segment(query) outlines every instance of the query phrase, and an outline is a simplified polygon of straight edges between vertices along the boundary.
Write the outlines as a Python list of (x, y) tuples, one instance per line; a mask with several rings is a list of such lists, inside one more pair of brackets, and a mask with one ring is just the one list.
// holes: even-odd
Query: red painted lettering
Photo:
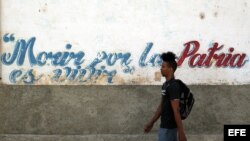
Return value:
[[(228, 67), (228, 66), (233, 68), (237, 67), (239, 68), (243, 66), (247, 61), (246, 55), (245, 53), (239, 54), (233, 54), (234, 50), (234, 48), (233, 47), (229, 48), (228, 53), (222, 53), (218, 54), (216, 53), (224, 47), (222, 44), (220, 47), (218, 43), (214, 43), (212, 48), (209, 48), (208, 50), (208, 54), (204, 53), (205, 54), (201, 54), (197, 53), (199, 49), (200, 45), (198, 41), (192, 41), (185, 43), (184, 46), (185, 47), (182, 54), (179, 58), (178, 62), (178, 66), (182, 65), (183, 62), (187, 59), (189, 59), (189, 66), (192, 67), (210, 67), (214, 61), (216, 67)], [(191, 48), (192, 45), (192, 50)]]
[[(184, 61), (184, 60), (190, 56), (195, 54), (198, 50), (200, 46), (199, 42), (197, 41), (191, 41), (189, 42), (185, 44), (184, 43), (185, 48), (179, 60), (178, 61), (177, 65), (178, 64), (179, 67)], [(192, 44), (193, 45), (193, 49), (191, 52), (190, 50)]]

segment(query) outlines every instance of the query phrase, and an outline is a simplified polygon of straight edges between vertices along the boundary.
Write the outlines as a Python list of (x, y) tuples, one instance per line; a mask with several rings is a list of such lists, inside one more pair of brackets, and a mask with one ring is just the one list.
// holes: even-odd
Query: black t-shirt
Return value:
[(180, 94), (181, 92), (180, 87), (178, 82), (174, 81), (174, 79), (169, 80), (171, 81), (167, 81), (163, 84), (162, 89), (162, 102), (163, 102), (162, 106), (161, 123), (160, 127), (162, 128), (166, 128), (170, 129), (177, 128), (176, 122), (174, 117), (174, 113), (171, 106), (171, 100), (179, 100), (180, 98)]

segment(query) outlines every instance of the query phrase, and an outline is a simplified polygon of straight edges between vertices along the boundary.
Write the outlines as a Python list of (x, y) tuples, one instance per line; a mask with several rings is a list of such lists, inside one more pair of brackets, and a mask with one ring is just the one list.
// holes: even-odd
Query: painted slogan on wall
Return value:
[[(110, 0), (105, 3), (101, 2), (85, 2), (77, 0), (70, 4), (67, 0), (60, 0), (65, 3), (58, 3), (54, 1), (37, 1), (25, 0), (21, 3), (12, 0), (2, 1), (1, 44), (1, 54), (0, 54), (2, 82), (6, 84), (29, 85), (144, 85), (158, 85), (166, 80), (161, 77), (160, 70), (162, 61), (160, 57), (162, 52), (172, 51), (177, 54), (178, 68), (176, 74), (176, 78), (180, 78), (188, 84), (249, 84), (250, 80), (249, 50), (250, 42), (248, 38), (250, 33), (247, 29), (249, 24), (242, 25), (241, 17), (235, 24), (225, 26), (226, 22), (231, 20), (230, 15), (225, 14), (218, 18), (218, 13), (228, 9), (217, 9), (216, 12), (208, 12), (213, 14), (213, 19), (206, 19), (205, 13), (201, 12), (196, 15), (176, 10), (178, 11), (174, 14), (184, 16), (181, 20), (186, 21), (193, 20), (193, 23), (181, 23), (179, 18), (167, 14), (172, 13), (166, 9), (181, 8), (177, 3), (164, 4), (156, 3), (161, 1), (138, 3), (132, 2), (120, 4), (114, 1)], [(197, 6), (204, 7), (207, 11), (211, 11), (211, 7), (207, 7), (208, 3), (200, 3), (194, 2)], [(16, 18), (8, 16), (9, 13), (16, 13)], [(225, 5), (229, 10), (232, 5)], [(250, 13), (246, 8), (244, 13)], [(240, 12), (243, 19), (245, 15)], [(18, 5), (20, 9), (14, 9)], [(242, 8), (244, 7), (244, 1), (240, 1), (243, 3)], [(191, 4), (187, 4), (187, 11), (189, 6)], [(80, 6), (79, 4), (85, 5), (85, 7)], [(216, 29), (220, 27), (220, 32)], [(30, 3), (34, 6), (29, 7)], [(128, 10), (129, 6), (133, 6)], [(117, 7), (121, 8), (117, 11)]]
[[(59, 69), (54, 69), (50, 81), (58, 82), (71, 81), (77, 83), (95, 83), (97, 79), (105, 75), (107, 84), (114, 83), (113, 80), (117, 73), (125, 73), (132, 75), (135, 70), (135, 66), (130, 65), (133, 60), (132, 56), (130, 52), (123, 52), (111, 53), (103, 51), (97, 53), (97, 57), (93, 59), (90, 64), (84, 64), (85, 56), (85, 51), (71, 52), (72, 44), (65, 44), (65, 51), (51, 52), (43, 51), (35, 54), (33, 48), (35, 47), (36, 37), (31, 37), (29, 40), (21, 39), (16, 40), (13, 34), (6, 33), (3, 38), (4, 43), (12, 44), (12, 52), (1, 53), (1, 61), (4, 65), (9, 66), (13, 65), (14, 62), (20, 67), (24, 65), (24, 61), (27, 57), (27, 63), (31, 69), (24, 70), (22, 69), (15, 69), (10, 72), (9, 77), (9, 81), (14, 84), (20, 83), (29, 84), (34, 84), (45, 75), (44, 74), (36, 75), (33, 66), (39, 66), (41, 70), (42, 67), (49, 64), (53, 67), (63, 67)], [(181, 66), (184, 61), (188, 59), (188, 64), (190, 68), (201, 67), (209, 68), (212, 64), (218, 68), (223, 68), (227, 67), (234, 68), (242, 68), (248, 60), (246, 54), (247, 53), (233, 53), (235, 49), (233, 47), (229, 48), (227, 52), (218, 53), (223, 47), (223, 45), (219, 45), (217, 42), (213, 43), (212, 47), (207, 50), (208, 52), (202, 54), (198, 52), (201, 44), (197, 41), (191, 41), (184, 44), (183, 53), (179, 57), (178, 66)], [(160, 54), (155, 53), (152, 57), (148, 56), (148, 55), (154, 43), (147, 43), (146, 47), (137, 61), (139, 67), (144, 67), (149, 66), (159, 68), (162, 62)], [(113, 66), (118, 62), (123, 71), (119, 72), (115, 69), (107, 70), (105, 66)], [(74, 64), (73, 67), (67, 65), (71, 62)], [(99, 68), (98, 64), (105, 62)], [(82, 68), (83, 65), (87, 67)]]

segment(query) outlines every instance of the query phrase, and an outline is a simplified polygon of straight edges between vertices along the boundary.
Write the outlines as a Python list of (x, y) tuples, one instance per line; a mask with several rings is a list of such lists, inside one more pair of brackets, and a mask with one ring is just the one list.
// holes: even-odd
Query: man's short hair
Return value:
[(161, 58), (164, 62), (168, 62), (171, 68), (173, 68), (174, 72), (176, 71), (177, 67), (177, 62), (174, 60), (177, 58), (175, 54), (172, 52), (165, 52), (167, 53), (162, 53)]

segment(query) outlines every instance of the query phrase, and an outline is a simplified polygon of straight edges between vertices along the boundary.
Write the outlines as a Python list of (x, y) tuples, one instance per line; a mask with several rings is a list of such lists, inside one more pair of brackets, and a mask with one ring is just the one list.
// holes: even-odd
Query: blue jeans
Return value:
[(160, 128), (159, 131), (159, 141), (178, 141), (177, 136), (177, 128), (172, 129)]

